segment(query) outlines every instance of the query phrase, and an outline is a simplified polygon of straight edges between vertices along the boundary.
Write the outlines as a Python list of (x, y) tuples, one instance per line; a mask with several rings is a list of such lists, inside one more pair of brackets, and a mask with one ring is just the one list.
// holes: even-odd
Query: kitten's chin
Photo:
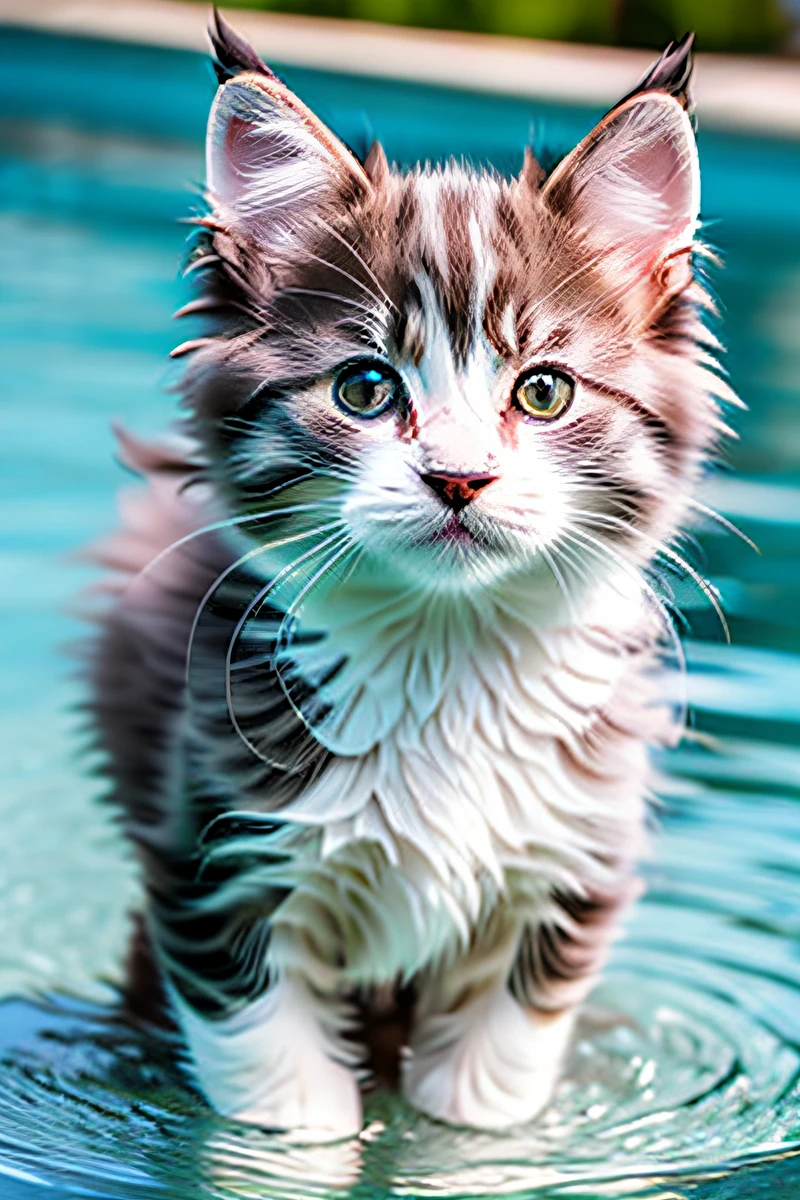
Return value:
[(526, 554), (515, 547), (497, 543), (471, 531), (454, 516), (439, 529), (412, 540), (403, 537), (362, 540), (362, 548), (377, 567), (397, 577), (404, 584), (412, 583), (429, 592), (472, 592), (494, 587), (506, 580), (535, 570), (540, 557), (533, 552)]
[(497, 585), (507, 578), (537, 572), (546, 558), (539, 550), (536, 531), (520, 528), (470, 506), (458, 512), (436, 504), (422, 502), (417, 506), (380, 503), (383, 497), (356, 491), (343, 506), (342, 515), (353, 541), (370, 560), (401, 585), (415, 584), (425, 591), (470, 591)]

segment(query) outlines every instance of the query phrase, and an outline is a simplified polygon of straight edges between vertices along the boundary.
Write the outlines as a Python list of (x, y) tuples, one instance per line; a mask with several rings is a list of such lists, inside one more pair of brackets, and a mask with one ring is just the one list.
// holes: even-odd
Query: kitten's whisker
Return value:
[(370, 327), (365, 318), (352, 315), (348, 315), (337, 320), (333, 325), (337, 330), (349, 327), (355, 328), (367, 348), (383, 352), (385, 342), (384, 331)]
[[(542, 297), (540, 297), (523, 312), (520, 317), (521, 322), (529, 319), (539, 309), (562, 289), (599, 264), (606, 257), (607, 251), (604, 249), (584, 263), (569, 275), (560, 281), (547, 293)], [(538, 347), (537, 354), (542, 347)]]
[(567, 587), (563, 576), (555, 561), (554, 555), (550, 551), (544, 543), (540, 543), (539, 549), (544, 557), (557, 584), (565, 600), (570, 618), (574, 623), (578, 623), (578, 615), (574, 605), (573, 598)]
[(559, 534), (555, 540), (553, 550), (557, 549), (561, 559), (569, 565), (580, 579), (590, 587), (594, 585), (594, 581), (590, 575), (586, 564), (581, 561), (580, 556), (574, 553), (561, 544), (561, 534)]
[(358, 309), (371, 317), (374, 313), (371, 308), (363, 303), (341, 295), (340, 293), (329, 292), (317, 289), (295, 287), (281, 288), (281, 295), (306, 295), (324, 299), (330, 299)]
[(761, 555), (761, 551), (757, 544), (752, 540), (735, 524), (715, 510), (691, 497), (686, 497), (686, 502), (692, 507), (703, 513), (718, 522), (730, 532), (736, 535), (758, 554)]
[(679, 554), (667, 545), (650, 537), (642, 531), (615, 518), (608, 514), (597, 514), (580, 510), (572, 510), (574, 516), (582, 516), (595, 522), (621, 528), (627, 532), (643, 540), (656, 555), (664, 555), (694, 581), (706, 597), (717, 615), (723, 630), (726, 641), (730, 644), (731, 639), (729, 627), (715, 590), (712, 585)]
[(232, 672), (240, 671), (267, 664), (271, 662), (273, 658), (272, 652), (265, 652), (239, 661), (231, 665)]
[(621, 555), (614, 550), (602, 539), (596, 538), (581, 526), (574, 527), (569, 531), (565, 531), (562, 536), (578, 545), (601, 561), (609, 560), (620, 568), (626, 576), (652, 600), (663, 622), (664, 629), (668, 636), (673, 648), (683, 684), (684, 693), (681, 700), (681, 724), (685, 724), (688, 705), (687, 665), (682, 645), (673, 621), (662, 599), (646, 578)]
[[(226, 700), (229, 716), (235, 731), (245, 746), (262, 761), (272, 766), (274, 762), (261, 752), (243, 731), (235, 714), (232, 692), (231, 664), (234, 650), (243, 629), (253, 613), (281, 583), (285, 578), (293, 573), (297, 568), (332, 544), (340, 542), (343, 536), (347, 538), (349, 545), (349, 534), (336, 532), (318, 543), (285, 567), (252, 598), (239, 620), (229, 641), (225, 662), (225, 680)], [(332, 526), (339, 531), (342, 527), (341, 522), (337, 522)]]
[(315, 219), (323, 227), (351, 253), (359, 264), (362, 266), (379, 289), (385, 299), (386, 303), (397, 311), (397, 307), (391, 299), (377, 277), (361, 255), (356, 251), (355, 247), (344, 238), (337, 230), (321, 217), (318, 214)]
[(205, 593), (195, 613), (192, 623), (186, 651), (186, 681), (188, 686), (193, 647), (199, 622), (208, 604), (219, 587), (233, 572), (252, 559), (272, 550), (336, 528), (341, 523), (337, 520), (312, 529), (303, 531), (259, 545), (251, 549), (223, 570), (215, 579)]
[(630, 562), (620, 553), (601, 538), (595, 537), (579, 524), (566, 531), (562, 531), (562, 536), (574, 541), (578, 539), (589, 552), (593, 552), (597, 558), (605, 558), (617, 565), (634, 584), (648, 595), (655, 604), (671, 633), (675, 633), (674, 624), (662, 597), (658, 594), (653, 586), (635, 565)]
[[(178, 539), (157, 553), (137, 574), (131, 582), (131, 586), (138, 580), (145, 577), (169, 554), (200, 536), (276, 516), (285, 515), (295, 512), (309, 510), (317, 505), (304, 505), (275, 510), (270, 510), (223, 519), (194, 530)], [(275, 494), (312, 476), (306, 475), (299, 480), (295, 479), (264, 493), (264, 496)]]
[(715, 589), (712, 584), (696, 571), (683, 557), (666, 545), (650, 541), (657, 553), (663, 554), (688, 575), (697, 585), (706, 597), (714, 610), (720, 622), (727, 643), (731, 644), (731, 638), (729, 626)]
[(313, 253), (306, 248), (303, 255), (309, 257), (323, 266), (328, 268), (340, 274), (351, 282), (376, 303), (382, 310), (386, 310), (388, 306), (386, 301), (376, 294), (363, 283), (345, 269)]
[[(586, 510), (571, 509), (571, 515), (581, 517), (601, 529), (621, 530), (625, 532), (645, 538), (644, 534), (627, 522), (608, 514), (599, 514)], [(649, 561), (642, 563), (629, 563), (630, 567), (638, 572), (650, 570), (654, 570), (653, 562)], [(659, 584), (669, 592), (670, 603), (674, 603), (674, 595), (668, 583), (662, 576), (658, 575)], [(648, 551), (650, 555), (661, 548), (660, 544), (653, 539), (647, 541)], [(676, 613), (684, 627), (688, 628), (688, 624), (676, 606)], [(583, 524), (579, 521), (576, 527), (587, 533)], [(607, 542), (603, 543), (610, 554), (612, 549)]]
[[(310, 451), (304, 447), (292, 447), (292, 455), (282, 459), (281, 465), (284, 469), (289, 461), (307, 473), (280, 486), (289, 486), (315, 478), (328, 477), (347, 483), (354, 483), (357, 477), (355, 469), (357, 462), (355, 455), (341, 455), (332, 461), (323, 457), (321, 453)], [(239, 479), (249, 479), (265, 471), (267, 480), (272, 466), (270, 455), (265, 455), (261, 446), (254, 450), (249, 449), (253, 443), (260, 443), (268, 431), (268, 427), (257, 422), (249, 423), (247, 428), (242, 421), (241, 444), (230, 460)], [(226, 422), (232, 426), (234, 418)]]
[[(334, 553), (305, 586), (289, 607), (281, 622), (275, 641), (275, 675), (283, 692), (295, 715), (308, 730), (313, 733), (307, 719), (293, 699), (277, 664), (278, 656), (282, 647), (285, 627), (300, 609), (304, 599), (337, 565), (343, 558), (349, 569), (346, 575), (340, 578), (340, 583), (344, 582), (354, 569), (362, 553), (348, 534), (344, 545)], [(353, 555), (352, 563), (347, 564), (348, 555)]]

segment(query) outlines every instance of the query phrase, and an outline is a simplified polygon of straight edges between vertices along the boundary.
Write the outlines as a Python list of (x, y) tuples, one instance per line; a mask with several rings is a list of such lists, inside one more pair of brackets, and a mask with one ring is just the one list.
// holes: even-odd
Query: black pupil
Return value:
[(394, 382), (379, 370), (372, 368), (360, 370), (344, 380), (340, 385), (340, 396), (347, 406), (358, 412), (368, 412), (382, 408), (391, 398), (394, 388)]
[(529, 380), (526, 386), (527, 398), (532, 405), (542, 410), (546, 410), (552, 406), (554, 400), (555, 382), (553, 376), (541, 375)]

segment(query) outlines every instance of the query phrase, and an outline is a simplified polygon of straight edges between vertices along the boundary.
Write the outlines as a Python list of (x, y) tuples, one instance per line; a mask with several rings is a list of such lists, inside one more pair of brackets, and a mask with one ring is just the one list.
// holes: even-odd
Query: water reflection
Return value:
[(302, 1200), (309, 1197), (345, 1196), (361, 1180), (363, 1168), (362, 1141), (353, 1140), (330, 1145), (294, 1145), (290, 1141), (251, 1130), (219, 1129), (202, 1145), (199, 1172), (212, 1193), (226, 1196), (273, 1197), (289, 1200)]

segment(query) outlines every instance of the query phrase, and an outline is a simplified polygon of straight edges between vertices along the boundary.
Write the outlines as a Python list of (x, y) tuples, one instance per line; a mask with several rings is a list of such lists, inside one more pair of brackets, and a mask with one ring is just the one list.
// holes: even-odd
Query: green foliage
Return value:
[(789, 40), (790, 21), (778, 0), (621, 0), (615, 5), (617, 41), (622, 44), (654, 47), (691, 29), (696, 33), (698, 50), (757, 54), (778, 50)]
[(550, 39), (661, 48), (668, 41), (692, 28), (697, 34), (697, 49), (724, 52), (763, 53), (782, 49), (790, 35), (790, 22), (779, 0), (227, 0), (239, 7), (323, 16), (340, 17), (422, 27), (461, 30)]

